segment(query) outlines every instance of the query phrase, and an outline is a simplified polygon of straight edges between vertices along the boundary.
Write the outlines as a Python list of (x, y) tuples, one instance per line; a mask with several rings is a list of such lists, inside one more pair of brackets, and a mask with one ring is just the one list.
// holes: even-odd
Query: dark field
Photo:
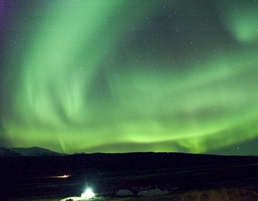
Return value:
[[(80, 196), (87, 186), (93, 189), (97, 196), (94, 200), (183, 200), (234, 200), (258, 200), (256, 193), (258, 190), (258, 158), (249, 156), (224, 156), (202, 155), (171, 153), (133, 153), (129, 154), (87, 154), (64, 156), (36, 157), (17, 157), (1, 158), (1, 163), (0, 168), (1, 172), (0, 189), (1, 197), (5, 200), (59, 200), (66, 197), (75, 196)], [(152, 197), (136, 197), (137, 193), (143, 190), (153, 189), (156, 188), (168, 191), (170, 195), (164, 195)], [(119, 198), (115, 196), (116, 192), (120, 189), (127, 189), (133, 192), (134, 196), (123, 198)]]

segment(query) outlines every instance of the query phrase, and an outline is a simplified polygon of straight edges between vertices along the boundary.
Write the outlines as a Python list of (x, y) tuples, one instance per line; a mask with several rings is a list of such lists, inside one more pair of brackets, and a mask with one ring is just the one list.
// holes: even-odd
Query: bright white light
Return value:
[(93, 195), (95, 195), (91, 189), (85, 189), (87, 190), (83, 193), (81, 195), (82, 198), (89, 199), (93, 197), (95, 196)]

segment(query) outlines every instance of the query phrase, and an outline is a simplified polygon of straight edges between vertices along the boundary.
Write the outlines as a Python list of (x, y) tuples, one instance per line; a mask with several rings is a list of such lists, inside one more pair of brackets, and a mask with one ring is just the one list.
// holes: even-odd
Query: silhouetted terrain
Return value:
[(130, 189), (139, 187), (154, 186), (179, 192), (196, 189), (208, 189), (224, 187), (255, 186), (258, 184), (258, 157), (250, 156), (226, 156), (206, 155), (175, 153), (137, 153), (115, 154), (105, 154), (98, 153), (94, 154), (57, 155), (39, 156), (20, 156), (23, 154), (11, 154), (11, 157), (0, 157), (0, 192), (2, 196), (11, 198), (12, 197), (48, 196), (61, 195), (64, 197), (73, 194), (79, 194), (85, 189), (87, 185), (93, 187), (96, 193), (110, 195), (119, 189)]
[(0, 146), (0, 157), (8, 157), (25, 156), (55, 156), (66, 155), (66, 154), (54, 152), (47, 149), (37, 147), (25, 148), (1, 148)]

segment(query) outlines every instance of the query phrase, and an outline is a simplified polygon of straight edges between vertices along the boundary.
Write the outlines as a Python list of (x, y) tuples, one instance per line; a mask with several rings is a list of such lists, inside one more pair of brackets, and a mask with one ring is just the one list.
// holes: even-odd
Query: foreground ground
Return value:
[[(94, 201), (257, 201), (258, 199), (258, 193), (254, 190), (256, 189), (246, 189), (242, 188), (240, 189), (220, 189), (212, 190), (196, 191), (198, 190), (181, 193), (165, 195), (160, 196), (146, 197), (116, 197), (110, 198), (112, 197), (103, 198), (105, 197), (96, 197), (89, 200)], [(26, 201), (59, 201), (60, 200), (64, 198), (32, 198), (30, 199), (26, 199)], [(25, 199), (19, 199), (19, 200), (20, 201), (25, 201)], [(14, 201), (18, 201), (18, 200), (13, 200)]]
[[(129, 154), (103, 154), (77, 155), (62, 157), (30, 157), (2, 158), (0, 162), (0, 190), (1, 200), (28, 201), (58, 201), (64, 198), (80, 194), (85, 191), (86, 187), (92, 188), (98, 196), (92, 200), (104, 201), (108, 200), (121, 201), (137, 200), (142, 201), (163, 201), (167, 200), (186, 201), (249, 201), (258, 200), (258, 159), (257, 157), (234, 157), (203, 155), (194, 155), (175, 153), (131, 153)], [(131, 190), (136, 195), (138, 191), (143, 191), (158, 188), (163, 191), (167, 191), (171, 194), (162, 196), (150, 197), (127, 197), (119, 198), (114, 196), (118, 190), (123, 189)]]

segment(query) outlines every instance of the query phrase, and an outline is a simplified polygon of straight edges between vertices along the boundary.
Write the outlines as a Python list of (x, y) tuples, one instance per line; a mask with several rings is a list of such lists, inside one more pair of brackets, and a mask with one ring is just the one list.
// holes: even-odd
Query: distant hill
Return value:
[(13, 151), (7, 148), (4, 148), (0, 147), (0, 157), (15, 157), (22, 156), (20, 153)]
[(0, 157), (11, 157), (28, 156), (59, 156), (66, 155), (66, 154), (54, 152), (47, 149), (37, 147), (25, 148), (1, 148), (0, 146)]

